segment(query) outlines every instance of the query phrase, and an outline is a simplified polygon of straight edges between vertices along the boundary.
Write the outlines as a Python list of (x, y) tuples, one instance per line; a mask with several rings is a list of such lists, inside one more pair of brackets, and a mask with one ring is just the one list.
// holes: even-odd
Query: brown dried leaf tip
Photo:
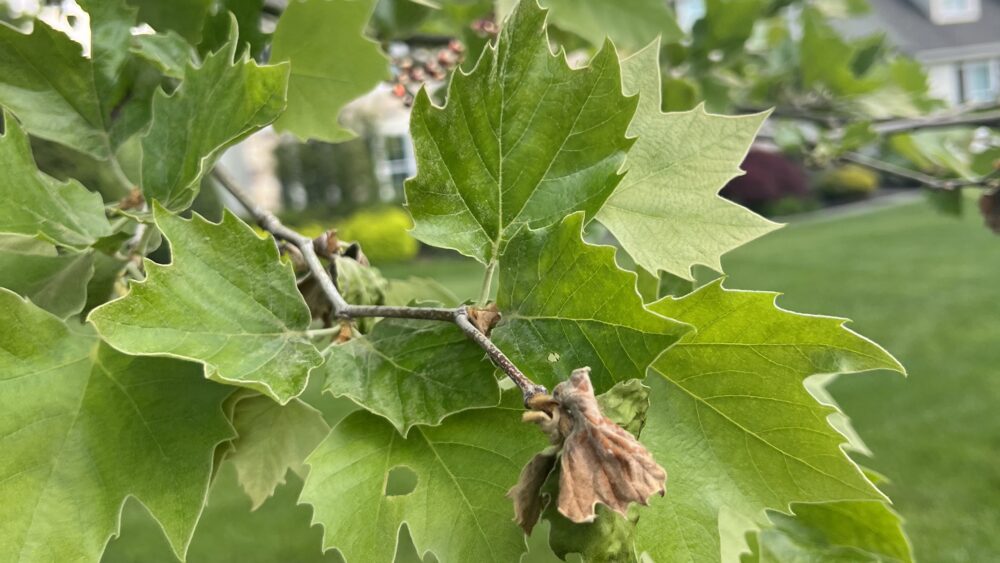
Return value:
[(491, 303), (486, 306), (481, 308), (473, 307), (468, 307), (467, 310), (469, 318), (479, 331), (488, 337), (493, 327), (500, 321), (501, 316), (495, 303)]
[(569, 380), (557, 385), (551, 398), (543, 398), (531, 407), (539, 409), (523, 414), (524, 421), (537, 423), (553, 443), (562, 445), (561, 450), (551, 447), (536, 455), (523, 470), (518, 483), (507, 494), (514, 500), (516, 520), (528, 534), (536, 523), (545, 501), (540, 494), (541, 486), (554, 466), (557, 455), (561, 458), (558, 511), (575, 523), (592, 522), (596, 517), (595, 509), (598, 502), (625, 516), (629, 503), (636, 502), (645, 505), (653, 494), (665, 494), (666, 473), (649, 452), (635, 437), (602, 414), (589, 379), (589, 367), (574, 370)]

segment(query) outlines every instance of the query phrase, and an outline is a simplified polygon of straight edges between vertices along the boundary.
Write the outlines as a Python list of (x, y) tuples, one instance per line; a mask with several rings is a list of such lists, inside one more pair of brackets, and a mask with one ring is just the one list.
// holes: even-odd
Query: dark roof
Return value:
[(868, 35), (884, 31), (892, 43), (904, 51), (920, 58), (938, 58), (927, 51), (939, 51), (942, 58), (950, 58), (949, 54), (957, 58), (973, 54), (1000, 52), (1000, 0), (981, 0), (981, 17), (977, 22), (941, 25), (933, 23), (923, 11), (909, 0), (870, 0), (871, 10), (868, 14), (855, 19), (839, 22), (837, 27), (851, 36)]

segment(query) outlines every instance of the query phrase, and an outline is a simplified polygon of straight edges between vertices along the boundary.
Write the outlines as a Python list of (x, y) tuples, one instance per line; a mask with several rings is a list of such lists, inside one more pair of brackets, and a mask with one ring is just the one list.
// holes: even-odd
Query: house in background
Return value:
[(848, 35), (868, 35), (881, 32), (886, 34), (890, 42), (904, 52), (922, 63), (927, 71), (932, 94), (952, 104), (996, 102), (1000, 97), (1000, 0), (869, 0), (872, 9), (866, 15), (840, 23), (839, 27)]

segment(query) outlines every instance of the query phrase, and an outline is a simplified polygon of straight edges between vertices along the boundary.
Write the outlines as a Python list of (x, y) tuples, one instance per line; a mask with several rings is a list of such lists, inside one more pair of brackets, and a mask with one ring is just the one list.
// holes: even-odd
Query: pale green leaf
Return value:
[(431, 301), (438, 302), (447, 307), (457, 306), (460, 302), (459, 298), (449, 289), (434, 279), (415, 277), (411, 277), (404, 279), (389, 279), (385, 291), (385, 305), (406, 306), (415, 301)]
[(238, 436), (232, 443), (232, 450), (225, 458), (235, 466), (239, 483), (252, 501), (252, 509), (256, 510), (271, 496), (279, 485), (284, 484), (287, 471), (291, 470), (300, 475), (304, 475), (303, 463), (306, 457), (326, 436), (330, 429), (320, 412), (297, 399), (282, 406), (265, 396), (255, 395), (238, 400), (234, 407), (232, 422)]
[(161, 72), (167, 76), (178, 79), (183, 79), (188, 65), (196, 58), (196, 53), (188, 42), (172, 31), (161, 34), (147, 34), (137, 35), (132, 38), (131, 52), (153, 64)]
[(32, 135), (60, 143), (100, 159), (108, 158), (112, 154), (111, 143), (106, 132), (108, 128), (98, 95), (93, 66), (82, 54), (82, 46), (42, 21), (35, 21), (31, 34), (23, 34), (0, 21), (0, 104), (15, 113)]
[[(301, 500), (314, 506), (314, 519), (325, 527), (324, 547), (338, 549), (348, 561), (391, 562), (398, 530), (405, 521), (419, 553), (431, 550), (440, 562), (515, 562), (526, 549), (523, 534), (513, 520), (513, 507), (504, 494), (517, 480), (523, 464), (547, 443), (539, 431), (521, 422), (521, 393), (508, 392), (501, 407), (475, 410), (454, 415), (437, 427), (415, 427), (405, 439), (390, 424), (375, 415), (362, 411), (345, 418), (307, 460), (309, 468)], [(385, 486), (391, 472), (401, 466), (416, 474), (415, 488), (407, 494), (385, 495)]]
[(390, 77), (388, 60), (376, 43), (362, 35), (374, 8), (375, 0), (290, 0), (278, 23), (272, 44), (272, 62), (289, 61), (291, 66), (287, 110), (274, 124), (278, 130), (291, 132), (301, 139), (316, 139), (332, 143), (352, 139), (356, 134), (340, 125), (339, 113), (348, 102), (371, 90), (377, 85)]
[(648, 367), (664, 350), (676, 342), (690, 327), (645, 309), (636, 288), (636, 275), (616, 266), (613, 247), (589, 245), (581, 239), (583, 216), (577, 212), (556, 225), (538, 230), (523, 229), (510, 243), (501, 263), (497, 303), (503, 318), (493, 333), (494, 340), (531, 379), (550, 388), (567, 377), (573, 369), (588, 366), (592, 369), (590, 377), (597, 393), (605, 392), (617, 382), (644, 377)]
[(652, 403), (642, 440), (669, 474), (666, 497), (655, 499), (640, 517), (638, 547), (656, 559), (717, 560), (723, 553), (738, 553), (740, 547), (723, 544), (720, 536), (741, 538), (749, 526), (765, 524), (764, 509), (788, 510), (789, 503), (884, 499), (843, 451), (845, 439), (827, 421), (835, 409), (814, 399), (802, 382), (811, 375), (879, 369), (903, 370), (884, 349), (845, 328), (843, 319), (796, 314), (777, 308), (774, 293), (726, 291), (717, 280), (681, 299), (666, 298), (650, 308), (693, 325), (698, 329), (657, 359), (646, 382), (652, 389)]
[(677, 42), (685, 36), (666, 3), (660, 0), (618, 0), (611, 2), (604, 0), (541, 0), (542, 6), (550, 10), (550, 24), (580, 35), (594, 45), (601, 45), (605, 38), (611, 39), (619, 49), (629, 52), (637, 51), (658, 38), (667, 43)]
[(270, 237), (263, 239), (228, 210), (219, 224), (211, 223), (197, 215), (186, 221), (155, 205), (156, 224), (170, 244), (173, 263), (164, 266), (146, 260), (147, 279), (133, 284), (127, 296), (96, 308), (88, 317), (108, 343), (126, 353), (178, 357), (203, 363), (207, 378), (257, 390), (284, 404), (304, 390), (310, 370), (322, 363), (322, 357), (304, 333), (310, 322), (310, 313), (296, 287), (291, 265), (279, 261), (276, 245)]
[(36, 305), (62, 318), (79, 313), (85, 305), (88, 283), (94, 271), (93, 254), (89, 252), (74, 254), (57, 254), (55, 248), (47, 243), (19, 236), (0, 236), (0, 286), (9, 289), (30, 300)]
[(455, 73), (450, 86), (447, 104), (442, 108), (433, 106), (425, 89), (417, 95), (410, 118), (418, 169), (417, 176), (405, 184), (407, 204), (415, 220), (414, 236), (431, 245), (454, 249), (487, 264), (498, 259), (510, 238), (525, 224), (538, 228), (555, 223), (570, 213), (583, 210), (590, 220), (621, 180), (618, 173), (632, 140), (624, 136), (638, 100), (622, 96), (618, 57), (608, 43), (585, 68), (571, 70), (563, 56), (551, 54), (544, 24), (545, 14), (533, 0), (522, 1), (503, 27), (497, 43), (487, 48), (471, 73)]
[(187, 208), (198, 193), (202, 176), (207, 173), (223, 150), (272, 122), (284, 108), (288, 65), (259, 66), (245, 54), (234, 63), (237, 41), (234, 35), (222, 49), (207, 56), (200, 67), (188, 66), (180, 87), (171, 94), (158, 91), (152, 101), (152, 121), (148, 131), (142, 139), (141, 186), (148, 201), (157, 200), (172, 211)]
[(403, 319), (384, 319), (376, 324), (370, 334), (330, 348), (323, 369), (327, 378), (326, 389), (336, 396), (347, 396), (371, 412), (387, 418), (405, 437), (413, 425), (436, 425), (449, 415), (471, 408), (496, 406), (500, 397), (493, 365), (480, 348), (452, 324)]
[(653, 274), (661, 270), (688, 280), (692, 279), (691, 267), (702, 263), (721, 272), (721, 255), (780, 226), (719, 196), (718, 192), (731, 179), (741, 174), (739, 167), (767, 114), (732, 117), (706, 113), (702, 105), (688, 112), (662, 113), (660, 107), (659, 43), (655, 43), (623, 62), (622, 70), (626, 94), (640, 94), (639, 108), (627, 132), (639, 137), (626, 159), (627, 175), (598, 214), (598, 220), (608, 228), (637, 263)]
[(136, 496), (158, 519), (175, 553), (183, 557), (204, 503), (212, 467), (212, 453), (216, 445), (233, 435), (220, 407), (229, 389), (203, 380), (196, 365), (169, 359), (128, 357), (102, 344), (87, 327), (70, 326), (6, 290), (0, 290), (0, 326), (18, 328), (0, 332), (0, 479), (0, 562), (97, 561), (109, 537), (117, 531), (120, 510), (127, 496)]
[(25, 132), (10, 114), (4, 113), (6, 131), (0, 138), (0, 199), (0, 233), (19, 234), (35, 237), (68, 247), (85, 247), (95, 242), (98, 238), (110, 235), (113, 230), (105, 217), (103, 203), (99, 194), (90, 192), (75, 180), (61, 182), (39, 171), (32, 156), (29, 140)]
[(772, 512), (768, 515), (774, 524), (758, 532), (756, 540), (757, 547), (752, 554), (743, 557), (744, 563), (793, 563), (805, 561), (839, 562), (908, 563), (912, 561), (911, 547), (903, 531), (901, 518), (883, 501), (844, 501), (815, 504), (793, 504), (794, 513), (790, 515)]

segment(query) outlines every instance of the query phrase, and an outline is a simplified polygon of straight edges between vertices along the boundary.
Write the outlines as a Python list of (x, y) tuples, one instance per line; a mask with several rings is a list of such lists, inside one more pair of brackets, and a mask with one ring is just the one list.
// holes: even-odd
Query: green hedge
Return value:
[(373, 264), (411, 260), (416, 256), (420, 245), (408, 232), (412, 225), (409, 215), (402, 208), (388, 207), (379, 209), (359, 211), (341, 222), (337, 225), (338, 238), (342, 241), (360, 243), (363, 251)]
[(868, 197), (879, 188), (879, 178), (878, 174), (866, 168), (851, 164), (847, 164), (822, 173), (817, 183), (817, 188), (821, 195), (827, 199), (842, 200), (864, 199)]

